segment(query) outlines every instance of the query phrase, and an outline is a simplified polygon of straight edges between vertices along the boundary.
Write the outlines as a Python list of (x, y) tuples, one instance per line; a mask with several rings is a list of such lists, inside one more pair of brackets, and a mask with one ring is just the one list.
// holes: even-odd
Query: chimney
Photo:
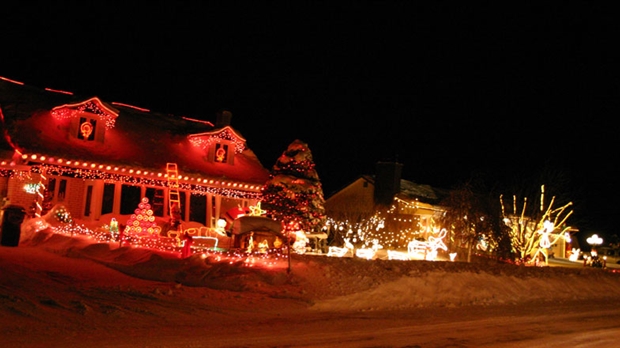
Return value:
[(375, 204), (386, 206), (390, 206), (392, 203), (395, 195), (400, 192), (400, 184), (403, 165), (396, 162), (383, 162), (379, 161), (376, 166), (374, 196)]
[(228, 126), (230, 126), (232, 115), (231, 111), (226, 110), (222, 110), (217, 113), (215, 128), (222, 128)]

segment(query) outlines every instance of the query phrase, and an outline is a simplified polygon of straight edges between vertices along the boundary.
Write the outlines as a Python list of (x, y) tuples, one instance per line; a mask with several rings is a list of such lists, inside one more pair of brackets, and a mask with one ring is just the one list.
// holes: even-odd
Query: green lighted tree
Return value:
[(317, 173), (311, 152), (307, 144), (299, 140), (294, 140), (278, 159), (272, 169), (269, 179), (263, 188), (263, 196), (261, 206), (265, 211), (267, 215), (278, 221), (283, 221), (286, 231), (295, 231), (302, 230), (306, 232), (318, 232), (323, 226), (326, 220), (324, 204), (325, 202), (321, 183)]

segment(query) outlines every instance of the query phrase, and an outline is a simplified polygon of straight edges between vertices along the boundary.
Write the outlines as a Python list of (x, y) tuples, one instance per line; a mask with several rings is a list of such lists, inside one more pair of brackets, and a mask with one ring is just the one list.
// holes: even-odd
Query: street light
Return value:
[(593, 234), (592, 236), (586, 239), (587, 243), (591, 245), (591, 262), (593, 266), (604, 267), (605, 265), (600, 262), (596, 248), (596, 246), (600, 245), (603, 243), (603, 239), (598, 236), (597, 234)]
[(587, 243), (591, 245), (594, 248), (592, 249), (596, 249), (596, 245), (597, 246), (603, 243), (603, 239), (598, 236), (597, 234), (594, 234), (590, 237), (586, 239)]

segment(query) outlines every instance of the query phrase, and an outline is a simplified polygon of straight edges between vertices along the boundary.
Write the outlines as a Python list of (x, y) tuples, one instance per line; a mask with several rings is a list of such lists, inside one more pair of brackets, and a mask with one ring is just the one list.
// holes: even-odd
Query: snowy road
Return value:
[[(373, 313), (346, 315), (342, 314), (330, 315), (320, 314), (298, 318), (287, 318), (278, 322), (267, 321), (258, 326), (246, 328), (245, 334), (238, 335), (210, 337), (207, 341), (193, 339), (185, 341), (176, 339), (177, 346), (201, 346), (208, 342), (208, 347), (419, 347), (423, 348), (438, 347), (611, 347), (617, 345), (617, 337), (620, 332), (620, 321), (613, 319), (620, 317), (620, 308), (609, 309), (609, 303), (597, 303), (561, 305), (555, 304), (529, 308), (500, 307), (467, 309), (438, 309), (433, 314), (422, 310), (418, 313)], [(164, 342), (158, 341), (159, 346)]]
[(617, 337), (620, 332), (620, 322), (614, 319), (620, 316), (620, 308), (610, 308), (609, 303), (594, 302), (578, 304), (549, 304), (538, 307), (520, 308), (505, 306), (482, 308), (439, 308), (429, 313), (427, 309), (416, 312), (336, 313), (308, 313), (295, 317), (266, 317), (250, 325), (235, 326), (231, 322), (223, 323), (214, 330), (208, 324), (201, 329), (196, 327), (175, 332), (173, 328), (168, 332), (161, 331), (150, 333), (131, 330), (129, 335), (101, 337), (88, 343), (89, 347), (268, 347), (336, 347), (340, 348), (385, 347), (431, 348), (436, 347), (573, 347), (613, 347), (617, 345)]

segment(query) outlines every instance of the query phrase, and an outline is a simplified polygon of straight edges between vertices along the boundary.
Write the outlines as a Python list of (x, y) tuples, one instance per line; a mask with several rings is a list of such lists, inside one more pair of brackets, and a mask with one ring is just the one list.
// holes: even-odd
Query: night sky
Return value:
[(62, 7), (51, 3), (10, 5), (3, 15), (1, 31), (0, 75), (37, 86), (71, 91), (80, 95), (131, 104), (162, 112), (214, 121), (217, 110), (228, 109), (233, 113), (232, 126), (239, 130), (266, 168), (270, 169), (287, 146), (297, 138), (309, 144), (327, 197), (362, 174), (373, 174), (376, 161), (397, 160), (404, 165), (403, 179), (447, 189), (473, 178), (510, 196), (515, 182), (526, 182), (538, 188), (537, 173), (549, 170), (563, 177), (563, 191), (574, 203), (575, 224), (585, 233), (614, 234), (619, 203), (617, 144), (620, 85), (617, 20), (611, 8), (577, 1), (502, 4), (479, 2), (353, 1), (323, 2), (318, 1), (216, 2), (151, 1), (130, 5), (86, 5)]

